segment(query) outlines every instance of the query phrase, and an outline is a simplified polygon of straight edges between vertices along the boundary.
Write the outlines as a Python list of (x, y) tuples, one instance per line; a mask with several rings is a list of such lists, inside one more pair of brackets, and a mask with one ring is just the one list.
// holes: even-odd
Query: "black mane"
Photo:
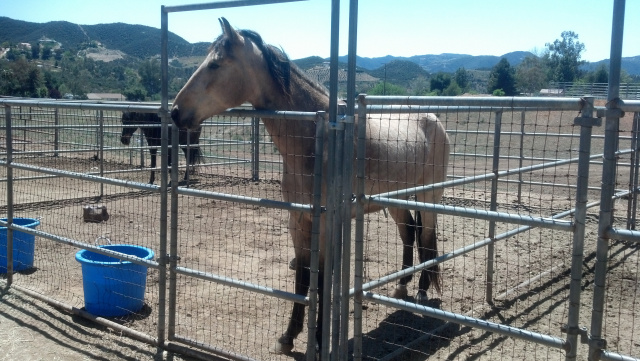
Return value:
[[(260, 35), (255, 31), (243, 29), (237, 31), (240, 35), (254, 43), (260, 49), (267, 64), (270, 75), (278, 86), (280, 92), (290, 99), (291, 93), (290, 89), (291, 77), (291, 64), (290, 60), (284, 51), (273, 46), (265, 43)], [(226, 53), (230, 53), (232, 49), (228, 38), (222, 33), (212, 44), (209, 51), (218, 51), (222, 50)]]
[(273, 46), (265, 43), (259, 34), (254, 31), (244, 29), (237, 32), (245, 38), (250, 40), (260, 49), (267, 64), (271, 76), (277, 83), (282, 93), (287, 96), (290, 96), (291, 63), (290, 60), (284, 51)]

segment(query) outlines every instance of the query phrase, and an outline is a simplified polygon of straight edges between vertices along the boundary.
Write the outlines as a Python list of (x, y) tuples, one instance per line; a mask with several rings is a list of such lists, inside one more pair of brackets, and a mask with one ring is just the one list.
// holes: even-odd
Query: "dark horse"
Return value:
[[(157, 147), (161, 146), (161, 119), (158, 114), (152, 113), (123, 112), (121, 120), (123, 125), (121, 136), (121, 143), (129, 146), (132, 135), (140, 128), (146, 139), (151, 156), (151, 171), (149, 183), (153, 184), (155, 180), (155, 173), (157, 153)], [(189, 166), (199, 163), (202, 157), (202, 152), (198, 145), (202, 127), (198, 127), (194, 130), (188, 131), (184, 129), (179, 130), (179, 145), (186, 145), (182, 147), (188, 166), (183, 180), (188, 181), (189, 175)], [(168, 165), (172, 165), (171, 158), (171, 152), (168, 153)], [(139, 127), (139, 125), (158, 125), (153, 127)], [(171, 144), (171, 132), (169, 132), (169, 144)]]
[[(233, 29), (225, 18), (220, 18), (223, 33), (213, 43), (207, 56), (176, 97), (171, 113), (173, 121), (181, 128), (197, 129), (204, 120), (248, 101), (258, 110), (327, 111), (329, 107), (329, 96), (325, 88), (315, 83), (290, 61), (284, 53), (272, 46), (265, 44), (260, 36), (253, 31)], [(366, 164), (365, 189), (373, 194), (445, 181), (449, 152), (449, 140), (443, 125), (434, 114), (415, 113), (406, 115), (369, 115), (366, 124)], [(282, 194), (286, 202), (311, 204), (313, 185), (315, 123), (293, 119), (286, 120), (263, 118), (263, 122), (283, 159)], [(389, 212), (397, 225), (403, 244), (403, 268), (413, 265), (413, 245), (416, 240), (420, 263), (437, 257), (436, 226), (436, 214), (420, 211), (415, 220), (408, 209), (390, 208)], [(310, 269), (311, 214), (298, 211), (289, 211), (289, 228), (295, 251), (295, 294), (306, 295), (309, 289)], [(291, 352), (295, 337), (303, 330), (304, 306), (295, 302), (287, 330), (280, 336), (276, 345), (276, 352)], [(440, 287), (439, 270), (436, 266), (421, 274), (417, 296), (418, 301), (427, 300), (427, 291), (431, 283), (438, 291)], [(418, 202), (440, 203), (443, 189), (416, 194)], [(407, 296), (407, 284), (412, 277), (406, 276), (400, 280), (392, 297), (403, 298)], [(322, 216), (320, 230), (320, 266), (324, 265), (325, 217)], [(322, 324), (321, 319), (322, 305), (319, 304), (316, 338), (321, 345)], [(380, 211), (381, 207), (366, 203), (365, 212)], [(323, 270), (319, 270), (320, 295)], [(323, 196), (327, 194), (326, 184), (323, 184)]]

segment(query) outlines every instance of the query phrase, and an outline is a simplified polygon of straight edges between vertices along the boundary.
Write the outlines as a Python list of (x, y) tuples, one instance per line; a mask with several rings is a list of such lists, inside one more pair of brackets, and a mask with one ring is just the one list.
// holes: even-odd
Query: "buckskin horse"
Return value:
[[(203, 120), (246, 102), (251, 103), (257, 110), (327, 111), (329, 107), (329, 96), (325, 88), (309, 78), (280, 50), (264, 43), (260, 35), (251, 30), (234, 30), (226, 19), (220, 18), (222, 34), (213, 42), (205, 59), (177, 95), (171, 110), (171, 118), (180, 128), (197, 129)], [(366, 190), (374, 194), (445, 181), (450, 146), (447, 134), (442, 124), (434, 114), (417, 113), (409, 115), (375, 115), (368, 117), (366, 124)], [(285, 202), (311, 204), (313, 178), (315, 122), (262, 118), (265, 127), (282, 156), (283, 168), (281, 190)], [(415, 220), (408, 209), (389, 208), (389, 212), (398, 227), (403, 244), (403, 269), (413, 265), (413, 244), (416, 239), (420, 263), (437, 257), (436, 228), (436, 214), (422, 211), (417, 212)], [(310, 269), (311, 214), (290, 211), (288, 224), (295, 251), (295, 294), (306, 295), (309, 287)], [(293, 349), (293, 340), (303, 329), (304, 305), (294, 303), (289, 323), (285, 332), (278, 338), (275, 351), (287, 353)], [(416, 299), (421, 302), (427, 300), (427, 291), (431, 284), (439, 292), (441, 283), (438, 267), (422, 271)], [(437, 189), (415, 195), (419, 202), (439, 203), (444, 190)], [(413, 276), (406, 276), (400, 280), (391, 296), (402, 299), (407, 296), (406, 285)], [(319, 303), (316, 339), (321, 345), (322, 323), (322, 305)], [(324, 262), (324, 226), (320, 226), (320, 268)], [(369, 204), (364, 207), (366, 212), (380, 211), (381, 207)], [(319, 291), (321, 295), (323, 270), (319, 270)], [(326, 183), (322, 191), (326, 196)]]

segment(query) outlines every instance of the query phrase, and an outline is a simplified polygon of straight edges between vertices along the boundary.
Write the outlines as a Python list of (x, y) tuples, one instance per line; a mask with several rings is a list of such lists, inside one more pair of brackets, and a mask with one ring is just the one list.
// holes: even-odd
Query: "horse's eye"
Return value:
[(210, 62), (208, 65), (208, 68), (214, 70), (220, 67), (220, 65), (214, 62)]

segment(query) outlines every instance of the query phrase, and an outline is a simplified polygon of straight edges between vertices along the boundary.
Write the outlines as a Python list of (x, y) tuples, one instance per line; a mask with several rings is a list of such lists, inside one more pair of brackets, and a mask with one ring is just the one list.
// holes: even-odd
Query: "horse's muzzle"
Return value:
[(184, 121), (181, 117), (181, 113), (178, 106), (174, 105), (171, 111), (171, 117), (173, 121), (179, 128), (183, 129), (187, 129), (189, 126), (188, 122)]

